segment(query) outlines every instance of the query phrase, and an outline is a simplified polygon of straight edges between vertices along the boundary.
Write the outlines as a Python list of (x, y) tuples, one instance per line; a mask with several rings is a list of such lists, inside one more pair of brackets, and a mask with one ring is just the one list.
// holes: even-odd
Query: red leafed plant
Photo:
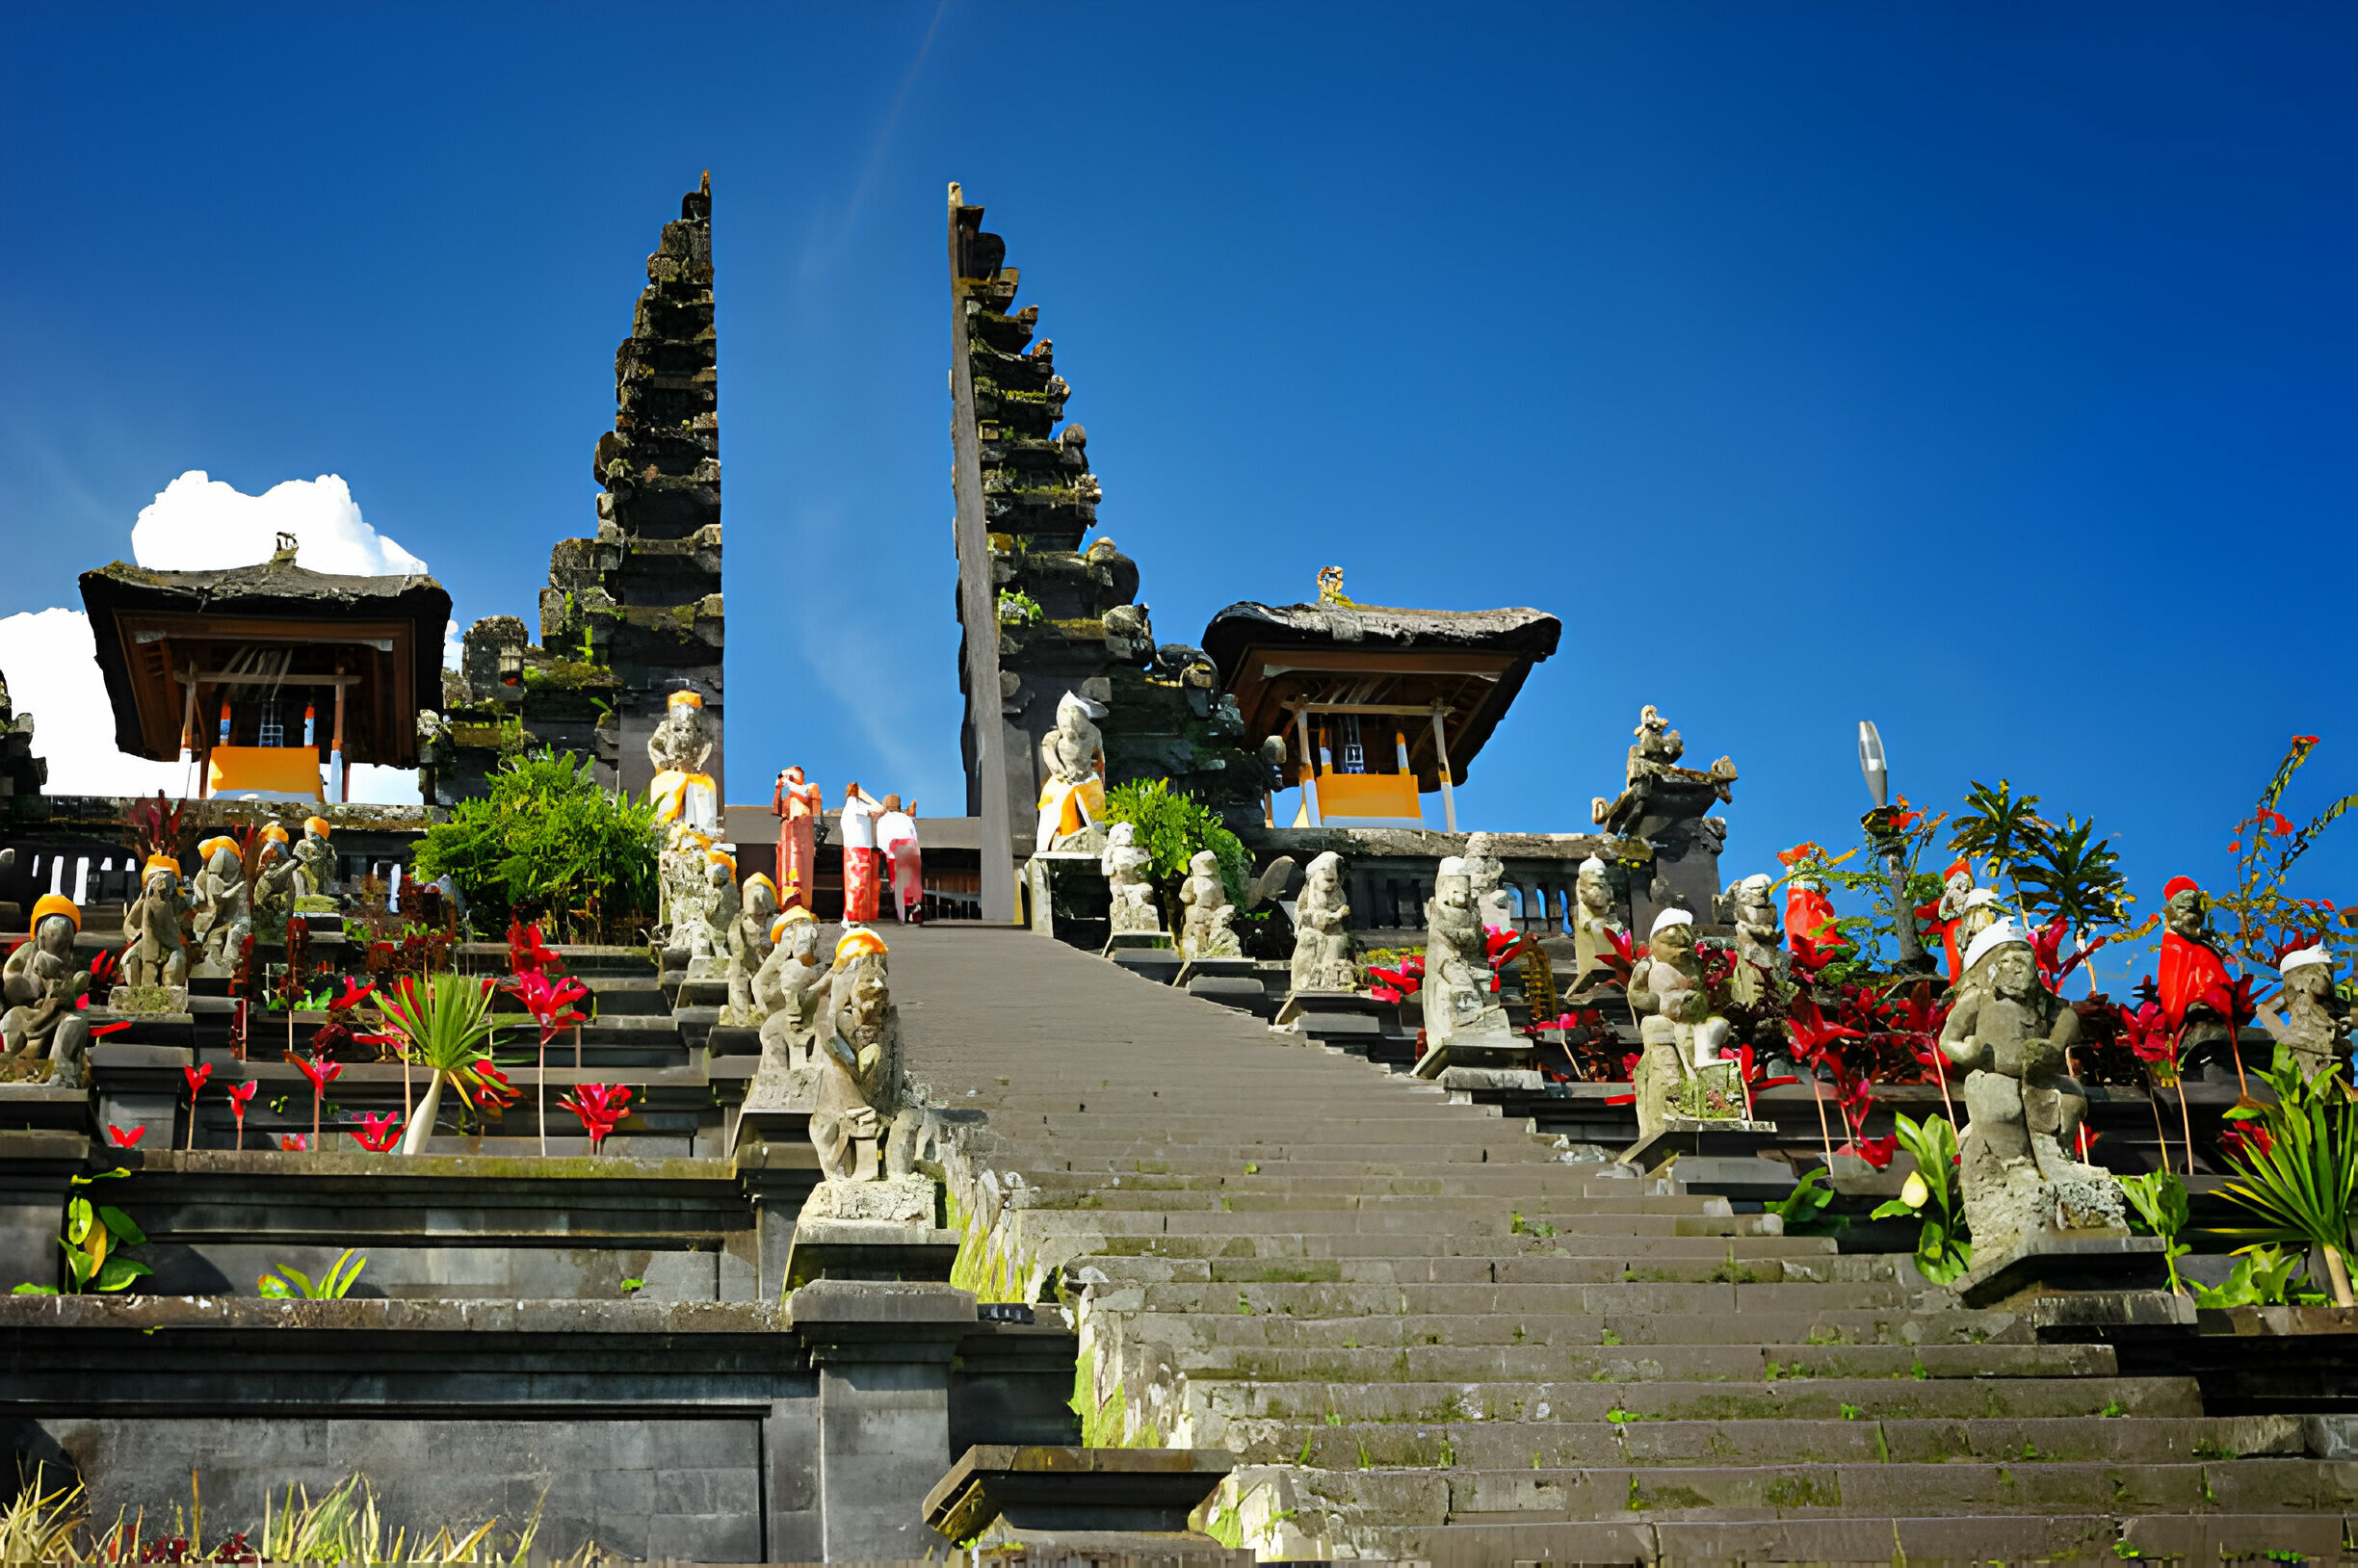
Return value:
[(359, 1118), (362, 1127), (351, 1133), (354, 1139), (368, 1152), (380, 1153), (389, 1151), (400, 1137), (401, 1113), (387, 1111), (382, 1113), (362, 1113)]
[(314, 1117), (311, 1137), (316, 1139), (320, 1131), (322, 1110), (327, 1086), (344, 1071), (344, 1063), (322, 1059), (307, 1059), (289, 1053), (287, 1059), (293, 1062), (310, 1083), (314, 1091)]
[(508, 936), (511, 972), (520, 978), (528, 974), (548, 974), (562, 970), (562, 956), (543, 944), (541, 928), (538, 924), (527, 925), (512, 919)]
[(94, 1006), (104, 1006), (113, 988), (121, 983), (119, 951), (110, 948), (102, 950), (92, 957), (89, 972), (90, 978), (83, 994), (76, 1004), (77, 1008), (86, 1008)]
[(1400, 1003), (1416, 994), (1421, 988), (1425, 971), (1425, 960), (1422, 953), (1405, 956), (1396, 970), (1371, 966), (1367, 971), (1370, 996), (1381, 1002)]
[(574, 1113), (582, 1122), (594, 1151), (620, 1121), (629, 1115), (630, 1089), (626, 1086), (601, 1084), (576, 1085), (574, 1094), (560, 1099), (560, 1105)]
[(190, 1102), (189, 1136), (188, 1148), (194, 1151), (196, 1130), (196, 1106), (202, 1086), (209, 1079), (213, 1070), (212, 1064), (207, 1063), (200, 1066), (182, 1067), (182, 1072), (188, 1087)]
[(241, 1084), (227, 1086), (226, 1093), (231, 1105), (236, 1130), (236, 1143), (238, 1148), (243, 1149), (243, 1122), (249, 1107), (259, 1086), (259, 1080), (249, 1080)]

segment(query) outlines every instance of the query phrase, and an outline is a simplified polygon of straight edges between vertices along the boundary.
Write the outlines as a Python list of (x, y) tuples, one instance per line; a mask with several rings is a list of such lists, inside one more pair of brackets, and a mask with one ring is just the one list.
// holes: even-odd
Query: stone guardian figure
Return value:
[(1973, 1272), (1978, 1276), (2016, 1253), (2037, 1250), (2040, 1241), (2073, 1233), (2126, 1234), (2124, 1193), (2109, 1172), (2073, 1161), (2065, 1152), (2087, 1104), (2077, 1083), (2062, 1073), (2065, 1053), (2078, 1036), (2077, 1014), (2042, 984), (2027, 935), (2009, 921), (1986, 928), (1965, 953), (1963, 987), (1941, 1032), (1941, 1045), (1950, 1058), (1968, 1069), (1963, 1094), (1971, 1123), (1960, 1143), (1963, 1198), (1974, 1249)]
[(1135, 824), (1123, 822), (1112, 824), (1100, 862), (1102, 873), (1107, 876), (1111, 895), (1111, 929), (1114, 933), (1159, 933), (1163, 928), (1156, 888), (1151, 878), (1152, 855), (1137, 845)]
[(769, 931), (777, 914), (773, 886), (767, 875), (756, 874), (746, 881), (740, 911), (727, 927), (728, 1022), (752, 1028), (762, 1021), (753, 993), (753, 978), (770, 956), (773, 945)]
[(1041, 738), (1039, 752), (1042, 784), (1035, 835), (1036, 852), (1068, 848), (1090, 836), (1091, 827), (1103, 821), (1105, 806), (1103, 737), (1092, 720), (1105, 715), (1104, 706), (1068, 690), (1058, 703), (1056, 727)]
[(197, 971), (218, 978), (230, 976), (251, 926), (250, 905), (240, 854), (235, 841), (222, 835), (200, 843), (199, 852), (205, 860), (195, 881), (197, 910), (195, 929), (204, 954)]
[(2282, 1003), (2285, 1014), (2280, 1018), (2273, 1005), (2262, 1004), (2260, 1020), (2278, 1043), (2280, 1056), (2288, 1050), (2296, 1060), (2304, 1080), (2314, 1080), (2319, 1073), (2343, 1064), (2348, 1058), (2348, 1012), (2337, 994), (2332, 954), (2322, 944), (2288, 953), (2280, 961), (2281, 992), (2276, 1001)]
[(81, 1087), (92, 1032), (77, 1006), (91, 980), (87, 967), (75, 961), (74, 939), (82, 925), (79, 907), (62, 895), (48, 894), (37, 901), (32, 913), (33, 936), (10, 954), (0, 971), (0, 993), (9, 1008), (0, 1018), (0, 1039), (5, 1041), (7, 1056), (0, 1059), (0, 1074), (14, 1080), (44, 1080), (56, 1087)]
[(124, 975), (127, 984), (138, 987), (166, 987), (185, 985), (189, 960), (179, 915), (178, 864), (169, 856), (150, 856), (144, 876), (142, 893), (126, 910), (125, 928), (132, 938), (124, 953)]
[(1184, 958), (1242, 957), (1241, 946), (1231, 927), (1235, 912), (1219, 871), (1218, 856), (1207, 849), (1191, 857), (1189, 874), (1180, 891), (1184, 924), (1178, 947)]
[(1306, 870), (1304, 886), (1295, 905), (1296, 945), (1292, 959), (1291, 987), (1293, 991), (1350, 991), (1356, 987), (1359, 973), (1351, 955), (1349, 928), (1349, 907), (1343, 895), (1341, 883), (1342, 861), (1338, 852), (1326, 850), (1314, 858)]

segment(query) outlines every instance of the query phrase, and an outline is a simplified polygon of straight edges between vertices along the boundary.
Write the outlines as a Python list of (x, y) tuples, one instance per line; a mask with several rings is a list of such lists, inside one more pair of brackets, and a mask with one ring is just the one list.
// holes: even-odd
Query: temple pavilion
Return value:
[(297, 540), (282, 533), (271, 561), (223, 571), (157, 571), (119, 562), (83, 574), (80, 582), (116, 722), (118, 747), (128, 754), (187, 765), (184, 797), (338, 802), (348, 799), (351, 765), (417, 766), (419, 710), (440, 702), (442, 641), (452, 604), (447, 591), (430, 576), (344, 576), (314, 572), (296, 564)]

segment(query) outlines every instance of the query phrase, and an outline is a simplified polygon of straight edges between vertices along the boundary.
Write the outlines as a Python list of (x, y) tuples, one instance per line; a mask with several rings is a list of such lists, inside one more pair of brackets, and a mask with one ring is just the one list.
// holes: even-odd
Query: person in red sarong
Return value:
[(878, 917), (881, 884), (881, 855), (877, 843), (877, 821), (884, 807), (864, 793), (856, 781), (848, 784), (840, 816), (843, 843), (843, 873), (846, 923), (873, 923)]
[(780, 819), (775, 877), (781, 909), (796, 907), (811, 908), (816, 868), (816, 829), (824, 809), (824, 793), (818, 785), (806, 783), (803, 770), (796, 765), (778, 775), (773, 807)]
[(904, 923), (915, 918), (921, 922), (923, 895), (921, 849), (913, 814), (913, 800), (905, 810), (898, 794), (887, 794), (877, 824), (881, 851), (887, 860), (897, 916)]

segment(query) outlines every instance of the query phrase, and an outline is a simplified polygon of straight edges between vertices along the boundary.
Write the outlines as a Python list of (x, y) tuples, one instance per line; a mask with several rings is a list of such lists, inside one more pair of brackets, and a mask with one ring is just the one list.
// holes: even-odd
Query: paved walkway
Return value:
[(1179, 993), (1027, 931), (887, 929), (912, 1070), (943, 1104), (986, 1113), (960, 1136), (954, 1188), (1008, 1287), (1077, 1292), (1091, 1442), (1226, 1448), (1242, 1460), (1214, 1526), (1274, 1558), (1366, 1557), (1468, 1564), (1517, 1561), (1874, 1561), (2115, 1555), (2339, 1555), (2351, 1468), (2308, 1458), (2296, 1419), (2206, 1417), (2192, 1378), (2118, 1376), (2108, 1346), (2043, 1344), (2010, 1312), (1964, 1310), (1892, 1257), (1839, 1256), (1831, 1240), (1783, 1237), (1776, 1219), (1590, 1163), (1423, 1083), (1274, 1034), (1249, 1017)]

